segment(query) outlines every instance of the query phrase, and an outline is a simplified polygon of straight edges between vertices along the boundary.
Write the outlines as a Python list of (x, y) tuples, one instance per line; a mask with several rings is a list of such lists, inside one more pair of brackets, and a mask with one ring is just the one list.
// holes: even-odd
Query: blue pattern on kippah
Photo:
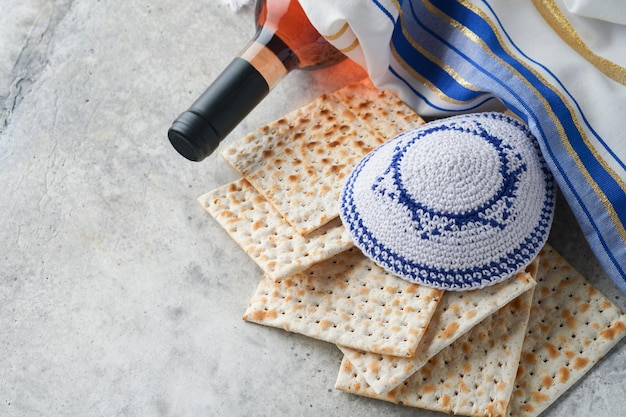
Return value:
[[(526, 164), (522, 164), (508, 173), (505, 168), (510, 164), (509, 158), (504, 151), (505, 148), (511, 149), (510, 145), (503, 144), (502, 139), (489, 134), (478, 122), (474, 130), (455, 123), (448, 125), (442, 125), (431, 128), (422, 129), (403, 147), (396, 147), (396, 153), (384, 175), (378, 178), (372, 189), (404, 206), (408, 207), (413, 215), (413, 220), (418, 223), (418, 230), (422, 229), (418, 213), (427, 213), (431, 216), (448, 219), (447, 229), (452, 231), (452, 226), (458, 226), (467, 222), (474, 222), (504, 229), (505, 223), (480, 216), (487, 210), (503, 199), (508, 200), (504, 203), (508, 210), (512, 205), (508, 199), (514, 199), (518, 189), (519, 175), (526, 170)], [(469, 211), (461, 212), (442, 212), (431, 208), (415, 200), (402, 185), (400, 177), (400, 163), (406, 152), (415, 142), (436, 131), (455, 131), (469, 133), (482, 137), (497, 150), (501, 161), (500, 172), (504, 181), (498, 192), (486, 203)], [(390, 190), (380, 185), (387, 176), (391, 176), (393, 183), (394, 189)], [(509, 213), (506, 209), (503, 215), (505, 221)], [(430, 233), (438, 233), (437, 229), (428, 231)], [(515, 154), (514, 156), (521, 160), (521, 155)]]
[[(551, 226), (554, 209), (555, 194), (552, 176), (545, 162), (541, 158), (541, 169), (545, 178), (545, 192), (541, 213), (532, 232), (521, 241), (519, 245), (500, 257), (498, 261), (475, 265), (471, 268), (455, 270), (443, 270), (408, 259), (382, 244), (365, 224), (355, 205), (354, 183), (376, 151), (366, 156), (356, 167), (346, 182), (340, 203), (342, 220), (352, 235), (356, 245), (378, 264), (402, 277), (411, 281), (446, 289), (466, 289), (482, 287), (503, 280), (523, 268), (534, 258), (546, 241)], [(498, 222), (481, 214), (502, 198), (513, 199), (517, 197), (519, 177), (527, 168), (524, 162), (509, 172), (505, 169), (509, 164), (510, 160), (504, 149), (512, 150), (502, 140), (491, 135), (477, 124), (478, 128), (467, 132), (479, 135), (497, 149), (502, 162), (501, 174), (505, 181), (494, 197), (481, 206), (462, 213), (437, 211), (413, 199), (402, 185), (400, 174), (400, 162), (408, 148), (421, 138), (437, 130), (464, 131), (464, 127), (454, 123), (432, 127), (426, 127), (410, 133), (415, 135), (405, 145), (395, 147), (391, 164), (372, 186), (372, 190), (391, 200), (393, 204), (401, 204), (409, 208), (414, 222), (419, 226), (415, 228), (421, 231), (419, 239), (430, 239), (444, 230), (426, 230), (422, 227), (419, 212), (449, 220), (445, 227), (449, 232), (464, 222), (473, 221), (502, 229), (506, 227), (506, 223)], [(497, 119), (501, 118), (521, 129), (531, 139), (535, 151), (540, 155), (538, 144), (526, 128), (516, 120), (499, 113), (482, 113), (475, 116)], [(522, 159), (518, 153), (512, 156)], [(505, 210), (511, 207), (510, 201)]]

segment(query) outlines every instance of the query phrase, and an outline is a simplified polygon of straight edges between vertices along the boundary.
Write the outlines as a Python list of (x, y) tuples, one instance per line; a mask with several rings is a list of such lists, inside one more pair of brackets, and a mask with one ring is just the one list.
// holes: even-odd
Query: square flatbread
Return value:
[(347, 177), (358, 161), (377, 146), (404, 130), (425, 123), (420, 117), (392, 93), (375, 89), (370, 81), (350, 85), (332, 94), (324, 94), (308, 105), (298, 109), (277, 120), (258, 129), (227, 147), (222, 154), (296, 230), (301, 236), (310, 233), (337, 217), (339, 195)]
[(469, 416), (504, 416), (513, 390), (532, 300), (532, 288), (481, 322), (431, 359), (420, 369), (396, 388), (383, 395), (376, 394), (353, 368), (349, 360), (344, 356), (335, 388), (348, 392), (415, 407)]
[(316, 263), (330, 258), (339, 253), (352, 247), (353, 243), (347, 231), (338, 219), (306, 236), (300, 236), (244, 178), (216, 189), (197, 198), (201, 204), (256, 263), (270, 279), (280, 279), (304, 270)]
[(316, 265), (311, 269), (280, 280), (264, 279), (259, 285), (243, 317), (247, 321), (279, 328), (329, 342), (362, 350), (407, 357), (413, 354), (441, 298), (442, 291), (413, 284), (388, 273), (368, 259), (355, 247), (323, 263)]
[(598, 291), (560, 255), (547, 244), (540, 254), (540, 264), (528, 332), (525, 339), (515, 388), (510, 405), (509, 416), (520, 417), (536, 417), (577, 381), (614, 346), (626, 335), (626, 316), (608, 299)]
[[(527, 272), (520, 272), (510, 279), (490, 287), (471, 291), (446, 291), (443, 296), (413, 357), (405, 358), (363, 352), (341, 346), (339, 347), (350, 362), (353, 370), (363, 377), (370, 387), (378, 394), (384, 394), (399, 385), (424, 365), (427, 361), (490, 315), (523, 293), (534, 287), (536, 283), (531, 274)], [(535, 264), (531, 264), (530, 271), (535, 270)]]

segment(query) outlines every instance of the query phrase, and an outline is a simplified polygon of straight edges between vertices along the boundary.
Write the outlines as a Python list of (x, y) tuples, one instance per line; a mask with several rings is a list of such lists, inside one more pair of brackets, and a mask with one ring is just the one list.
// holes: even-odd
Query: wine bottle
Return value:
[(345, 57), (342, 53), (325, 40), (311, 24), (297, 0), (258, 0), (255, 4), (256, 33), (253, 38), (195, 102), (173, 122), (168, 132), (169, 141), (181, 155), (192, 161), (200, 161), (213, 152), (219, 144), (268, 93), (273, 87), (291, 71), (297, 69), (313, 69), (335, 64)]

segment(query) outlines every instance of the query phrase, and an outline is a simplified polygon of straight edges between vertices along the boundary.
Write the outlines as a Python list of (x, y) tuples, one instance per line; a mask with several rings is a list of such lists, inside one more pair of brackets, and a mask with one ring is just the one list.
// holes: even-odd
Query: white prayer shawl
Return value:
[(330, 42), (365, 69), (377, 87), (395, 91), (422, 116), (443, 117), (456, 114), (508, 108), (529, 125), (556, 180), (578, 220), (592, 249), (608, 274), (622, 292), (626, 293), (626, 138), (626, 10), (619, 0), (596, 2), (589, 0), (536, 0), (530, 1), (478, 0), (299, 0), (314, 25)]

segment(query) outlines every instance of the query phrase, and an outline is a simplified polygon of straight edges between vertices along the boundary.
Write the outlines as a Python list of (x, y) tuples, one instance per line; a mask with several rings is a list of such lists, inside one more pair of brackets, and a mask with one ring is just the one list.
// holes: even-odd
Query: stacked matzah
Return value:
[(205, 208), (260, 267), (265, 275), (245, 312), (244, 320), (299, 333), (338, 345), (344, 355), (336, 385), (337, 389), (401, 404), (464, 415), (489, 416), (532, 416), (540, 413), (579, 378), (626, 334), (626, 317), (548, 246), (525, 271), (495, 286), (467, 292), (447, 292), (413, 284), (385, 272), (356, 250), (337, 217), (337, 199), (345, 178), (355, 164), (374, 147), (402, 131), (424, 122), (391, 93), (376, 90), (366, 81), (323, 96), (311, 104), (261, 128), (227, 148), (223, 154), (242, 175), (241, 179), (205, 194), (199, 200)]

